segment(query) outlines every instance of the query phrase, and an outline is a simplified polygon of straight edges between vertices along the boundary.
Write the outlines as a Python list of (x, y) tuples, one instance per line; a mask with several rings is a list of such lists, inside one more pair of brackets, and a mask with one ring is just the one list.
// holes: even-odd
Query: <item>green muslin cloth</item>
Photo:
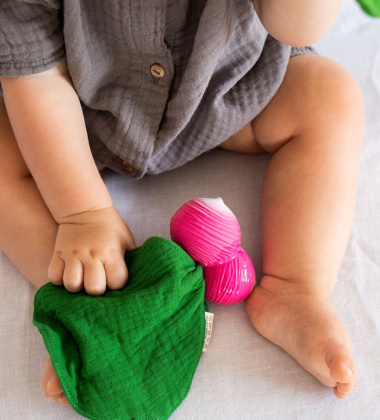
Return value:
[(375, 17), (380, 17), (380, 0), (358, 0), (358, 2), (363, 10), (368, 14)]
[(204, 302), (205, 287), (201, 267), (195, 264), (188, 254), (170, 240), (154, 237), (149, 239), (139, 248), (126, 252), (125, 258), (129, 271), (129, 281), (122, 290), (116, 291), (107, 290), (103, 296), (94, 297), (82, 292), (75, 294), (70, 293), (63, 287), (47, 284), (38, 290), (35, 296), (33, 321), (42, 335), (58, 377), (69, 402), (78, 413), (92, 420), (167, 419), (186, 397), (202, 352), (205, 335), (205, 312), (207, 308)]

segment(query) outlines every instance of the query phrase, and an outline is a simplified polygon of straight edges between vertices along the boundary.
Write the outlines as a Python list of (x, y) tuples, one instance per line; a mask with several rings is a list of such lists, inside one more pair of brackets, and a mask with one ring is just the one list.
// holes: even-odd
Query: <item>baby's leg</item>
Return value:
[[(13, 263), (24, 275), (28, 280), (38, 288), (48, 282), (47, 273), (49, 264), (52, 256), (57, 230), (57, 225), (46, 206), (23, 159), (16, 142), (2, 98), (0, 97), (0, 231), (0, 247)], [(46, 395), (55, 400), (68, 404), (53, 369), (49, 358), (45, 366), (45, 373), (43, 379), (43, 389)]]
[[(259, 332), (289, 353), (307, 370), (325, 385), (333, 387), (336, 395), (341, 398), (346, 397), (356, 384), (357, 374), (352, 357), (349, 335), (332, 307), (330, 299), (349, 236), (355, 200), (358, 163), (363, 134), (364, 119), (361, 94), (353, 78), (340, 66), (327, 58), (311, 55), (291, 57), (284, 81), (277, 94), (259, 116), (253, 120), (251, 142), (257, 142), (264, 150), (274, 153), (265, 176), (262, 193), (262, 225), (263, 279), (247, 300), (247, 310), (254, 325)], [(227, 147), (233, 150), (234, 136), (227, 141)]]

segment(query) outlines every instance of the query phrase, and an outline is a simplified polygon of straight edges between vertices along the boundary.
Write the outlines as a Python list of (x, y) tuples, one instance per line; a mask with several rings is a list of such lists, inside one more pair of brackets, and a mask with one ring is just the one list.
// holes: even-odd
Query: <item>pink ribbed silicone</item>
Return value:
[(236, 256), (229, 261), (222, 264), (218, 264), (203, 267), (204, 275), (206, 286), (205, 298), (212, 302), (225, 305), (237, 303), (245, 299), (250, 293), (255, 283), (255, 273), (253, 265), (249, 257), (241, 247)]
[(172, 240), (186, 250), (191, 257), (202, 265), (206, 284), (206, 299), (212, 302), (222, 304), (232, 304), (244, 300), (250, 293), (255, 283), (255, 272), (252, 262), (246, 253), (240, 246), (241, 233), (237, 219), (230, 209), (224, 204), (222, 198), (212, 199), (197, 198), (186, 203), (174, 214), (170, 224), (170, 232)]
[(203, 265), (209, 265), (226, 260), (235, 255), (239, 247), (241, 238), (240, 226), (235, 216), (232, 212), (223, 202), (222, 198), (210, 199), (197, 198), (185, 203), (174, 215), (170, 224), (170, 232), (172, 240), (182, 247), (195, 261), (199, 262)]

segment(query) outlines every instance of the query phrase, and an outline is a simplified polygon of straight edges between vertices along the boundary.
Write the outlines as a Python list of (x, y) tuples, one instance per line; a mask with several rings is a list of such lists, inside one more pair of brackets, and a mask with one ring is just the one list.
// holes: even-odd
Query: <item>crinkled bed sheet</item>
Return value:
[[(333, 296), (335, 307), (347, 326), (352, 338), (355, 357), (358, 365), (360, 378), (356, 389), (347, 400), (339, 400), (333, 396), (332, 390), (324, 387), (283, 351), (259, 335), (250, 324), (242, 303), (228, 307), (210, 304), (210, 311), (215, 313), (213, 336), (207, 353), (202, 356), (189, 395), (170, 420), (294, 419), (321, 420), (345, 419), (380, 420), (380, 129), (380, 21), (366, 16), (353, 0), (346, 0), (339, 19), (331, 31), (317, 45), (318, 51), (344, 65), (358, 81), (363, 92), (366, 114), (365, 141), (360, 163), (359, 188), (354, 223), (348, 247)], [(260, 267), (259, 207), (261, 182), (269, 158), (265, 156), (247, 156), (216, 150), (173, 172), (133, 181), (111, 172), (104, 172), (104, 178), (117, 208), (134, 232), (138, 245), (152, 235), (169, 237), (169, 221), (174, 212), (187, 200), (197, 197), (222, 197), (238, 218), (242, 231), (242, 245), (251, 257), (259, 273)], [(34, 289), (0, 251), (0, 420), (73, 420), (83, 418), (70, 408), (59, 405), (45, 398), (40, 386), (43, 365), (47, 355), (42, 339), (32, 323)]]

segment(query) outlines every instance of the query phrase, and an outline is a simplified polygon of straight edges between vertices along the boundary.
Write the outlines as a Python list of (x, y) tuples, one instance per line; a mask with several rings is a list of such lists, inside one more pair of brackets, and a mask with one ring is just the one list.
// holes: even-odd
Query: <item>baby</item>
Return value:
[[(212, 0), (93, 1), (45, 0), (22, 1), (2, 0), (0, 7), (0, 77), (4, 100), (0, 96), (0, 134), (1, 154), (0, 247), (31, 283), (38, 287), (50, 281), (74, 293), (84, 288), (91, 295), (101, 295), (107, 288), (120, 289), (127, 283), (128, 271), (123, 259), (124, 251), (136, 247), (132, 233), (115, 209), (96, 165), (102, 165), (135, 178), (172, 169), (215, 147), (251, 154), (266, 152), (273, 154), (262, 186), (262, 279), (247, 300), (246, 307), (254, 327), (265, 337), (285, 350), (324, 385), (333, 388), (337, 397), (346, 398), (356, 385), (357, 374), (348, 333), (333, 308), (330, 298), (349, 236), (354, 207), (358, 161), (363, 137), (364, 117), (360, 90), (351, 75), (334, 61), (317, 55), (309, 46), (329, 31), (339, 12), (341, 0)], [(49, 358), (41, 381), (45, 395), (61, 403), (68, 404)]]

